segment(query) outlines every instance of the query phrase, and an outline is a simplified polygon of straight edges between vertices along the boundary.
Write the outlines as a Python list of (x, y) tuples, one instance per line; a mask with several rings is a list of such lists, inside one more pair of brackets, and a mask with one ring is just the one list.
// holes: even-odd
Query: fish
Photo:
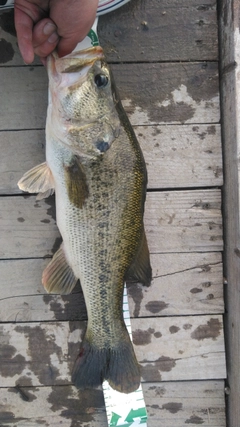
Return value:
[(130, 393), (139, 388), (141, 376), (141, 371), (124, 321), (122, 308), (124, 284), (127, 281), (139, 282), (146, 286), (150, 286), (152, 275), (149, 252), (143, 220), (147, 183), (147, 173), (144, 158), (136, 136), (120, 100), (111, 70), (106, 62), (102, 48), (98, 46), (81, 51), (77, 51), (61, 58), (55, 53), (48, 56), (47, 67), (49, 82), (49, 99), (46, 124), (46, 161), (25, 173), (18, 183), (19, 189), (32, 193), (38, 193), (37, 199), (46, 198), (55, 192), (56, 214), (57, 225), (62, 237), (62, 244), (42, 273), (42, 283), (48, 293), (71, 294), (79, 278), (85, 300), (88, 319), (86, 331), (72, 373), (72, 380), (77, 388), (84, 389), (99, 386), (106, 379), (112, 388), (123, 393)]

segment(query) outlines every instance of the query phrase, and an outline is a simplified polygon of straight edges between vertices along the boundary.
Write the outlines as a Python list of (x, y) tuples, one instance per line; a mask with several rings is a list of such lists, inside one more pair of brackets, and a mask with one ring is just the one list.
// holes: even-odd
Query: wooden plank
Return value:
[(133, 125), (139, 125), (175, 123), (177, 124), (190, 123), (219, 123), (219, 90), (218, 67), (217, 63), (204, 63), (184, 63), (116, 64), (112, 65), (115, 79), (125, 109)]
[[(222, 185), (222, 161), (220, 131), (220, 125), (172, 125), (167, 126), (138, 126), (134, 128), (144, 154), (148, 171), (148, 189), (167, 188), (206, 187)], [(21, 192), (16, 185), (18, 181), (26, 171), (45, 160), (44, 148), (45, 144), (45, 132), (41, 130), (30, 130), (28, 131), (9, 131), (0, 133), (1, 152), (3, 160), (0, 164), (0, 194), (16, 194)]]
[[(151, 253), (180, 252), (214, 252), (222, 249), (221, 191), (217, 190), (197, 190), (193, 191), (152, 192), (147, 194), (145, 221), (148, 242)], [(59, 245), (59, 234), (55, 221), (54, 197), (39, 201), (35, 201), (35, 196), (0, 197), (0, 234), (1, 242), (0, 259), (19, 258), (29, 258), (51, 256)]]
[[(142, 375), (143, 381), (168, 381), (202, 379), (225, 379), (225, 358), (222, 316), (218, 315), (201, 316), (175, 317), (132, 319), (131, 323), (136, 356), (142, 367)], [(37, 322), (15, 324), (7, 323), (0, 325), (1, 362), (0, 371), (0, 387), (13, 387), (17, 381), (24, 386), (30, 384), (35, 386), (69, 384), (70, 382), (72, 366), (79, 352), (79, 345), (86, 326), (84, 322), (51, 322), (45, 323)]]
[[(162, 61), (217, 60), (218, 54), (217, 20), (216, 13), (216, 6), (208, 0), (202, 5), (201, 1), (185, 0), (171, 2), (154, 0), (135, 0), (114, 13), (100, 18), (98, 29), (100, 41), (107, 53), (108, 60), (116, 62), (137, 61)], [(0, 15), (0, 51), (1, 61), (0, 66), (23, 65), (17, 45), (13, 23), (13, 13)]]
[(143, 151), (148, 171), (148, 188), (152, 189), (165, 188), (184, 188), (212, 186), (222, 185), (223, 180), (222, 171), (222, 159), (221, 144), (220, 125), (175, 125), (169, 126), (139, 126), (135, 127), (135, 131)]
[[(151, 254), (151, 260), (154, 278), (149, 288), (144, 288), (140, 285), (134, 284), (128, 287), (130, 310), (131, 317), (147, 317), (156, 316), (222, 313), (224, 309), (223, 298), (221, 253), (196, 253), (172, 254)], [(86, 320), (86, 313), (83, 296), (80, 287), (76, 287), (73, 294), (62, 297), (58, 295), (47, 295), (41, 283), (41, 275), (49, 260), (35, 259), (27, 260), (10, 260), (0, 261), (0, 322), (21, 322), (63, 320)]]
[[(74, 425), (84, 426), (89, 425), (93, 427), (106, 427), (107, 423), (102, 391), (98, 390), (81, 392), (70, 386), (53, 387), (25, 387), (21, 389), (28, 395), (29, 401), (23, 401), (15, 388), (6, 389), (0, 388), (0, 422), (2, 427), (15, 427), (17, 422), (18, 427), (35, 427), (39, 424), (46, 427), (58, 426), (67, 427)], [(190, 382), (152, 383), (143, 383), (143, 390), (148, 413), (148, 427), (181, 427), (186, 424), (193, 426), (201, 424), (207, 427), (225, 427), (224, 394), (224, 381), (192, 381)]]
[(130, 3), (123, 8), (109, 15), (100, 18), (98, 32), (101, 43), (107, 52), (107, 57), (109, 61), (131, 61), (178, 61), (201, 60), (217, 60), (218, 56), (218, 46), (216, 5), (208, 1), (204, 2), (204, 7), (201, 1), (189, 1), (183, 0), (177, 1), (155, 0), (139, 1), (130, 2)]
[(228, 405), (227, 411), (228, 415), (228, 423), (229, 427), (234, 427), (240, 425), (240, 407), (239, 403), (240, 389), (240, 374), (239, 370), (240, 362), (240, 324), (239, 320), (240, 306), (240, 285), (239, 281), (240, 273), (240, 265), (239, 261), (240, 251), (240, 226), (239, 222), (240, 216), (240, 200), (239, 196), (240, 178), (239, 156), (240, 146), (240, 42), (239, 26), (240, 5), (238, 0), (221, 0), (219, 5), (220, 27), (220, 41), (221, 61), (220, 67), (222, 77), (220, 81), (221, 85), (223, 144), (225, 179), (223, 206), (225, 218), (225, 272), (228, 284), (226, 287), (226, 337), (228, 368), (228, 375), (229, 393), (227, 401)]
[(0, 141), (2, 149), (2, 160), (0, 163), (0, 194), (17, 194), (21, 193), (17, 185), (17, 183), (24, 173), (31, 169), (33, 167), (45, 161), (45, 130), (30, 130), (28, 131), (4, 131), (0, 132)]
[[(161, 64), (157, 63), (131, 64), (116, 64), (112, 66), (117, 86), (124, 105), (133, 125), (139, 125), (177, 123), (219, 123), (219, 115), (218, 68), (217, 63), (183, 63)], [(1, 83), (0, 90), (0, 130), (32, 129), (44, 127), (47, 107), (47, 75), (43, 67), (22, 67), (20, 72), (18, 67), (9, 67), (7, 74), (5, 68), (0, 68), (0, 79)]]

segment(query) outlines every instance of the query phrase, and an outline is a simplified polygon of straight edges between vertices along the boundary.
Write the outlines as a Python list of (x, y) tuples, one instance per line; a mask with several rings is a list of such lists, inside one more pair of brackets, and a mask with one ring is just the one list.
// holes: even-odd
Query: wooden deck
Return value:
[[(182, 427), (188, 424), (192, 426), (226, 427), (224, 381), (226, 376), (223, 328), (223, 315), (224, 311), (222, 257), (223, 244), (221, 198), (223, 180), (219, 96), (218, 57), (218, 32), (216, 6), (213, 1), (187, 0), (134, 0), (119, 10), (100, 19), (99, 36), (112, 68), (126, 110), (138, 136), (147, 163), (149, 180), (145, 219), (154, 277), (149, 290), (135, 284), (128, 288), (134, 343), (137, 357), (142, 366), (143, 389), (149, 417), (148, 427)], [(35, 196), (23, 195), (15, 185), (24, 172), (44, 160), (44, 131), (47, 102), (47, 77), (44, 68), (37, 62), (31, 66), (24, 65), (19, 54), (10, 14), (0, 15), (0, 144), (1, 150), (0, 173), (0, 366), (0, 426), (21, 427), (49, 426), (76, 427), (106, 427), (107, 423), (103, 397), (101, 389), (80, 393), (70, 383), (72, 365), (77, 355), (86, 317), (82, 294), (78, 288), (70, 296), (46, 295), (41, 284), (41, 272), (59, 245), (60, 238), (55, 221), (54, 197), (36, 202)], [(18, 383), (24, 395), (15, 388)]]

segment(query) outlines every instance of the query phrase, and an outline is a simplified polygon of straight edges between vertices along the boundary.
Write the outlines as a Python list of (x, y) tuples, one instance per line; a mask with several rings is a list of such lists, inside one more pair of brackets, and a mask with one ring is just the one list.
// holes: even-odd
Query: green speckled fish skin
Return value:
[[(151, 279), (151, 269), (143, 219), (147, 180), (146, 166), (139, 144), (119, 99), (109, 68), (105, 62), (101, 48), (97, 47), (83, 52), (78, 52), (62, 59), (52, 56), (48, 61), (49, 85), (49, 102), (46, 132), (46, 160), (54, 185), (56, 196), (57, 223), (63, 239), (63, 244), (43, 274), (43, 284), (48, 292), (66, 293), (72, 290), (78, 278), (80, 280), (87, 308), (88, 318), (87, 328), (73, 371), (72, 380), (77, 387), (82, 389), (99, 385), (106, 378), (114, 389), (126, 393), (136, 390), (140, 382), (140, 369), (123, 318), (122, 307), (124, 280), (131, 279), (149, 286)], [(41, 186), (46, 190), (46, 185), (41, 180)]]

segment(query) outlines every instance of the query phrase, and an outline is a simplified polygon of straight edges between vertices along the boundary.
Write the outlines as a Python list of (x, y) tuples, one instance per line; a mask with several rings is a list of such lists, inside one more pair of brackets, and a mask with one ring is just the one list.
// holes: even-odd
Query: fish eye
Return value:
[(96, 86), (99, 88), (105, 87), (108, 83), (108, 77), (104, 74), (97, 74), (94, 79)]

